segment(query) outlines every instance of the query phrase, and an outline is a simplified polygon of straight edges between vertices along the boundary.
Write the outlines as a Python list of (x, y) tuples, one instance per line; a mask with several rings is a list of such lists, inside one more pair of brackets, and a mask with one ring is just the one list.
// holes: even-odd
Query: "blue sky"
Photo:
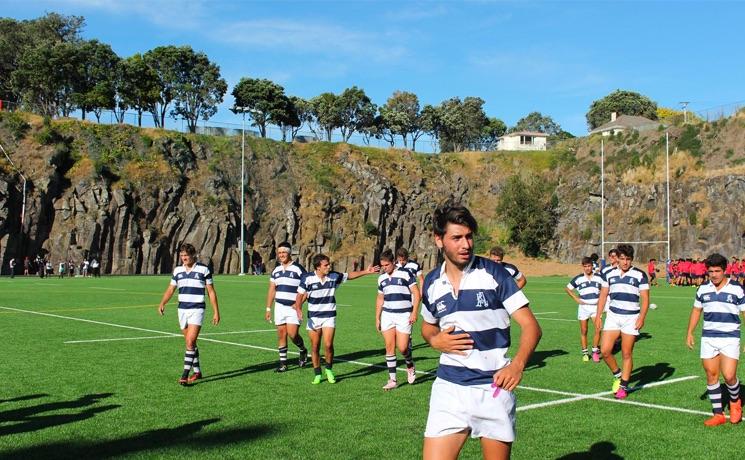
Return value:
[(485, 111), (511, 125), (533, 110), (548, 114), (574, 135), (586, 134), (585, 114), (591, 102), (618, 88), (643, 92), (662, 106), (679, 108), (679, 101), (689, 101), (693, 111), (745, 100), (745, 63), (743, 59), (741, 28), (745, 13), (745, 2), (639, 2), (481, 1), (477, 2), (295, 1), (152, 1), (76, 0), (36, 1), (0, 0), (0, 15), (27, 20), (51, 11), (85, 16), (87, 25), (83, 36), (107, 42), (122, 57), (163, 45), (188, 45), (207, 54), (220, 68), (230, 87), (224, 103), (213, 121), (240, 123), (240, 119), (226, 109), (232, 105), (231, 88), (242, 76), (268, 78), (282, 84), (288, 94), (309, 98), (325, 91), (339, 92), (353, 84), (364, 89), (375, 102), (381, 105), (395, 89), (416, 92), (422, 104), (435, 104), (454, 96), (478, 96), (486, 100)]

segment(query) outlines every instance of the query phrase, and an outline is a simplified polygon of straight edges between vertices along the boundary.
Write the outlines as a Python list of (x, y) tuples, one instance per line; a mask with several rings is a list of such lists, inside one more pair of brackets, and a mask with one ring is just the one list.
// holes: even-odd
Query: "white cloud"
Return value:
[(156, 25), (173, 29), (190, 28), (197, 28), (208, 14), (207, 0), (153, 0), (149, 1), (139, 0), (122, 1), (118, 0), (58, 0), (52, 4), (59, 5), (65, 5), (85, 9), (92, 9), (104, 11), (115, 14), (135, 14)]

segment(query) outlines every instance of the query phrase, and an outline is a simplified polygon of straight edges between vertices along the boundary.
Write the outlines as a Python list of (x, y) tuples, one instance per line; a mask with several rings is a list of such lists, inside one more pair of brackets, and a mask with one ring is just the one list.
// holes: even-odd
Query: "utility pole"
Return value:
[(681, 105), (684, 113), (684, 124), (687, 124), (687, 107), (690, 103), (690, 101), (682, 101), (678, 103)]

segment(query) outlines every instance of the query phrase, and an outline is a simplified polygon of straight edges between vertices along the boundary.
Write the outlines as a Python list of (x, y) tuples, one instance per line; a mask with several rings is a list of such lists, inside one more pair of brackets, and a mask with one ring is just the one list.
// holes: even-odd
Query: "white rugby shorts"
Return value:
[(710, 359), (715, 357), (720, 354), (739, 361), (740, 351), (740, 339), (732, 337), (702, 337), (701, 342), (700, 359)]
[(306, 325), (306, 329), (310, 331), (311, 330), (318, 330), (324, 328), (335, 328), (335, 323), (336, 317), (324, 318), (317, 318), (319, 317), (314, 318), (308, 317)]
[(198, 308), (184, 309), (178, 308), (178, 316), (179, 324), (181, 329), (186, 329), (188, 325), (195, 325), (200, 326), (202, 325), (205, 311), (206, 310), (202, 308)]
[(638, 336), (639, 332), (635, 326), (640, 314), (627, 315), (617, 314), (609, 310), (606, 314), (606, 318), (603, 326), (603, 330), (614, 331), (618, 330), (623, 334)]
[(432, 387), (429, 412), (425, 432), (425, 437), (441, 437), (469, 430), (472, 438), (484, 438), (498, 440), (504, 442), (513, 442), (515, 438), (515, 423), (516, 399), (513, 393), (502, 389), (497, 396), (493, 397), (493, 389), (482, 385), (476, 386), (463, 386), (437, 378), (434, 382)]
[(405, 334), (411, 334), (412, 327), (409, 321), (411, 312), (395, 313), (383, 311), (381, 313), (381, 331), (385, 331), (395, 327), (396, 331)]
[(294, 324), (299, 326), (300, 322), (297, 312), (293, 307), (288, 306), (279, 304), (275, 304), (274, 309), (274, 321), (275, 325)]
[(596, 317), (597, 311), (597, 305), (579, 304), (578, 307), (578, 320), (587, 320)]

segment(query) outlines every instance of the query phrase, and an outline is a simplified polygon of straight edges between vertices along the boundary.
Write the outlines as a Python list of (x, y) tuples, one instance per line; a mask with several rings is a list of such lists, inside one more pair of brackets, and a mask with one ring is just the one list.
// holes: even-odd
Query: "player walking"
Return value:
[(414, 383), (416, 375), (409, 338), (411, 334), (412, 324), (416, 322), (419, 307), (420, 295), (416, 282), (415, 274), (402, 267), (397, 268), (394, 262), (394, 256), (392, 250), (385, 250), (380, 257), (380, 266), (383, 272), (378, 279), (378, 293), (376, 301), (376, 329), (382, 332), (385, 344), (386, 362), (389, 374), (389, 380), (382, 388), (387, 391), (397, 387), (396, 369), (397, 365), (396, 356), (396, 347), (403, 356), (407, 369), (407, 380), (410, 385)]
[[(456, 459), (469, 435), (480, 440), (484, 458), (508, 458), (515, 435), (515, 398), (512, 392), (521, 380), (524, 367), (540, 339), (541, 330), (528, 305), (528, 300), (504, 267), (473, 253), (474, 237), (478, 224), (466, 207), (445, 204), (434, 212), (433, 227), (435, 243), (444, 256), (444, 263), (426, 276), (423, 290), (422, 336), (433, 348), (442, 352), (436, 378), (432, 388), (423, 449), (423, 459)], [(510, 317), (521, 326), (520, 343), (513, 360), (506, 356), (510, 343)]]
[(311, 356), (315, 376), (312, 384), (321, 384), (320, 347), (321, 339), (324, 343), (326, 367), (325, 375), (329, 383), (336, 383), (336, 379), (332, 369), (333, 365), (336, 310), (335, 290), (343, 283), (365, 275), (377, 273), (380, 267), (370, 265), (366, 270), (347, 273), (332, 272), (328, 256), (321, 254), (316, 254), (312, 260), (315, 272), (304, 273), (298, 286), (295, 307), (298, 319), (302, 319), (302, 305), (307, 299), (308, 303), (308, 318), (306, 326), (311, 342)]
[(307, 351), (302, 337), (299, 333), (299, 327), (300, 321), (294, 306), (297, 296), (297, 290), (305, 270), (301, 265), (291, 259), (291, 245), (287, 242), (281, 242), (277, 248), (277, 257), (280, 263), (271, 273), (266, 301), (266, 307), (265, 320), (271, 321), (272, 302), (274, 306), (274, 322), (277, 328), (278, 338), (279, 366), (275, 372), (287, 372), (287, 337), (299, 348), (300, 354), (298, 365), (303, 368), (307, 361)]
[[(588, 257), (582, 257), (581, 264), (583, 272), (576, 276), (566, 285), (565, 290), (569, 296), (573, 298), (578, 305), (578, 318), (580, 325), (580, 340), (581, 344), (582, 360), (587, 363), (590, 360), (587, 336), (589, 319), (597, 316), (597, 305), (600, 291), (603, 281), (601, 277), (593, 273), (593, 265), (592, 260)], [(592, 359), (595, 363), (600, 361), (600, 351), (599, 347), (600, 333), (600, 329), (595, 327), (592, 345)]]
[(504, 257), (505, 253), (504, 249), (496, 245), (495, 247), (491, 248), (489, 254), (489, 258), (494, 262), (502, 265), (514, 279), (519, 289), (523, 289), (527, 282), (526, 278), (515, 265), (504, 261)]
[[(182, 265), (175, 268), (169, 285), (164, 293), (158, 309), (159, 314), (163, 316), (165, 307), (178, 287), (179, 292), (178, 297), (178, 314), (179, 324), (185, 339), (186, 348), (184, 360), (184, 367), (182, 375), (178, 382), (184, 386), (202, 378), (197, 340), (202, 325), (205, 309), (205, 291), (209, 298), (213, 311), (212, 324), (217, 325), (220, 319), (217, 296), (213, 284), (212, 274), (206, 265), (196, 262), (196, 250), (193, 245), (186, 243), (180, 246), (179, 255)], [(193, 375), (189, 375), (193, 369)]]
[(707, 379), (707, 392), (712, 406), (713, 416), (703, 423), (707, 426), (716, 426), (726, 423), (722, 405), (722, 393), (719, 376), (723, 376), (730, 398), (730, 422), (734, 424), (739, 423), (742, 417), (742, 404), (739, 396), (740, 386), (737, 376), (737, 368), (740, 352), (740, 318), (745, 306), (745, 293), (742, 286), (735, 281), (726, 277), (727, 260), (724, 256), (715, 253), (709, 256), (705, 261), (710, 281), (701, 286), (697, 290), (689, 321), (686, 341), (688, 347), (692, 350), (695, 343), (693, 333), (703, 313), (704, 319), (701, 343), (700, 355)]

